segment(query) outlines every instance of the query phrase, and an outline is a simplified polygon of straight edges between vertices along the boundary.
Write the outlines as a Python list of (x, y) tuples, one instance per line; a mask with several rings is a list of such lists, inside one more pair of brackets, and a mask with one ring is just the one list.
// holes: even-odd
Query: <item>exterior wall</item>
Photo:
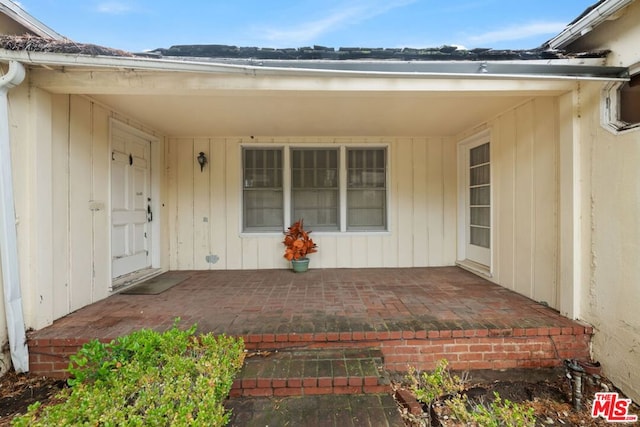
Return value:
[[(111, 256), (109, 243), (111, 230), (109, 209), (110, 119), (114, 118), (152, 133), (115, 112), (87, 98), (77, 96), (55, 95), (23, 84), (9, 92), (12, 154), (15, 192), (22, 295), (26, 327), (38, 329), (71, 312), (108, 296), (111, 284), (110, 269)], [(93, 202), (101, 204), (99, 209), (90, 209)], [(0, 312), (4, 319), (4, 306)]]
[(19, 24), (4, 14), (0, 14), (0, 34), (22, 35), (30, 32), (25, 28), (25, 27)]
[[(595, 334), (592, 341), (592, 357), (602, 363), (605, 374), (626, 394), (636, 402), (640, 402), (640, 310), (640, 269), (637, 264), (640, 257), (640, 165), (640, 130), (636, 129), (616, 136), (600, 126), (603, 84), (592, 83), (582, 85), (577, 94), (578, 115), (576, 137), (580, 144), (577, 158), (580, 182), (579, 198), (582, 221), (579, 225), (582, 241), (579, 267), (578, 297), (581, 318), (594, 326)], [(607, 21), (568, 47), (574, 51), (588, 49), (607, 49), (612, 51), (607, 60), (608, 65), (629, 66), (640, 63), (640, 25), (640, 2), (635, 1), (617, 19)]]
[[(441, 266), (455, 263), (456, 209), (455, 143), (450, 138), (279, 138), (181, 138), (168, 140), (167, 160), (171, 239), (170, 246), (170, 269), (233, 269), (288, 268), (288, 263), (283, 258), (282, 234), (242, 235), (241, 230), (241, 143), (272, 143), (279, 144), (296, 143), (389, 143), (390, 192), (389, 233), (313, 233), (320, 251), (312, 256), (312, 268)], [(202, 174), (195, 157), (201, 151), (208, 153), (210, 163)], [(213, 264), (204, 259), (208, 255), (217, 255), (220, 260)]]
[(588, 33), (569, 46), (570, 51), (585, 51), (601, 49), (611, 51), (607, 58), (607, 65), (616, 66), (628, 66), (632, 65), (640, 60), (640, 45), (638, 41), (640, 38), (640, 27), (637, 22), (640, 22), (640, 3), (636, 0), (626, 8), (618, 15), (617, 19), (610, 19), (604, 22), (592, 31)]
[[(500, 115), (487, 124), (491, 132), (493, 223), (491, 281), (538, 301), (547, 303), (554, 308), (558, 308), (558, 172), (558, 107), (556, 98), (540, 96)], [(469, 132), (460, 139), (473, 134)]]
[(640, 401), (640, 316), (640, 270), (637, 263), (640, 258), (640, 183), (640, 129), (620, 135), (614, 135), (600, 126), (601, 85), (593, 84), (584, 87), (581, 92), (581, 104), (582, 116), (580, 120), (581, 162), (583, 189), (581, 203), (584, 221), (582, 225), (583, 243), (581, 255), (583, 259), (580, 306), (582, 319), (593, 325), (595, 333), (592, 344), (593, 358), (603, 364), (604, 372), (610, 379), (636, 402)]

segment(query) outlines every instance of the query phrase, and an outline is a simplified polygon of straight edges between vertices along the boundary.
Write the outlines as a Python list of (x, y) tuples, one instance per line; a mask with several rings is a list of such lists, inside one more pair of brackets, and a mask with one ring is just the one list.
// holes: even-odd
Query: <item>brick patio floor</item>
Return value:
[(191, 271), (187, 280), (158, 295), (115, 295), (79, 310), (57, 321), (52, 326), (28, 334), (32, 372), (60, 375), (68, 364), (66, 357), (90, 339), (108, 340), (140, 328), (167, 329), (178, 316), (184, 325), (198, 324), (200, 331), (243, 336), (248, 349), (346, 346), (379, 347), (384, 355), (385, 368), (402, 371), (409, 363), (427, 369), (442, 357), (449, 358), (453, 369), (491, 369), (558, 366), (564, 358), (587, 358), (592, 328), (563, 317), (550, 308), (487, 281), (457, 267), (382, 269), (314, 269), (300, 275), (286, 270), (228, 271)]

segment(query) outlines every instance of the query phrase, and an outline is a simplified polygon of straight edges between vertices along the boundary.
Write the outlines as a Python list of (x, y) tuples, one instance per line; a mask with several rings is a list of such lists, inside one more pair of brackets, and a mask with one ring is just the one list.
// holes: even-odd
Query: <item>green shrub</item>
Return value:
[(410, 368), (407, 378), (410, 384), (410, 388), (418, 400), (430, 406), (437, 400), (446, 396), (444, 403), (454, 417), (463, 424), (486, 427), (533, 427), (535, 423), (534, 409), (523, 404), (514, 403), (508, 400), (502, 400), (498, 393), (494, 393), (495, 399), (490, 404), (473, 403), (462, 393), (469, 378), (462, 378), (451, 374), (448, 368), (448, 362), (445, 358), (438, 362), (435, 369), (431, 372), (418, 373), (415, 369)]
[(83, 346), (71, 359), (69, 370), (72, 377), (68, 382), (72, 387), (61, 392), (58, 397), (62, 403), (42, 408), (39, 403), (32, 405), (26, 415), (13, 419), (12, 426), (74, 426), (78, 425), (105, 426), (220, 426), (227, 424), (230, 414), (224, 411), (223, 403), (231, 388), (233, 379), (243, 364), (244, 345), (241, 339), (208, 334), (195, 336), (196, 326), (181, 331), (176, 323), (173, 328), (163, 333), (147, 330), (140, 330), (105, 344), (95, 340)]
[(418, 400), (430, 406), (436, 399), (444, 396), (458, 393), (463, 390), (465, 381), (456, 375), (452, 375), (448, 367), (448, 362), (445, 358), (438, 362), (434, 371), (418, 373), (414, 368), (409, 368), (409, 372), (407, 376), (412, 391)]
[(535, 420), (534, 409), (521, 404), (515, 403), (505, 399), (504, 401), (500, 398), (499, 394), (494, 392), (494, 401), (489, 404), (470, 403), (466, 395), (462, 396), (458, 395), (449, 400), (445, 401), (445, 405), (450, 409), (454, 417), (462, 423), (487, 427), (531, 427), (535, 426)]

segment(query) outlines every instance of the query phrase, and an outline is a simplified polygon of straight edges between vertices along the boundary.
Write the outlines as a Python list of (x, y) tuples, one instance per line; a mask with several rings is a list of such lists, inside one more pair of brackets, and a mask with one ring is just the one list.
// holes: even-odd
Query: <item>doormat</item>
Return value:
[(119, 293), (130, 295), (155, 295), (159, 294), (184, 281), (191, 276), (184, 274), (165, 274), (152, 278)]

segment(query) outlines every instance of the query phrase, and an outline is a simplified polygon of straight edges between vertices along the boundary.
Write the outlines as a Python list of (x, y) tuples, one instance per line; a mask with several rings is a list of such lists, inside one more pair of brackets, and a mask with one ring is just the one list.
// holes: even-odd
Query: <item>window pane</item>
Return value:
[(470, 205), (475, 205), (473, 206), (482, 205), (486, 206), (490, 205), (490, 186), (483, 186), (481, 187), (470, 188)]
[(490, 162), (490, 152), (489, 147), (490, 147), (489, 143), (484, 143), (486, 144), (481, 145), (470, 150), (470, 165), (471, 167), (479, 165)]
[(349, 149), (347, 155), (347, 230), (386, 230), (386, 149)]
[(490, 183), (490, 164), (485, 164), (485, 165), (474, 167), (470, 169), (470, 185), (472, 186), (488, 184)]
[(490, 207), (470, 207), (470, 224), (473, 225), (483, 226), (490, 227)]
[[(619, 90), (620, 108), (620, 119), (626, 123), (631, 124), (635, 124), (640, 123), (640, 85), (636, 84), (640, 82), (640, 75), (635, 74), (632, 78), (632, 81), (624, 83)], [(630, 84), (635, 81), (635, 86)]]
[(349, 190), (347, 203), (348, 207), (348, 217), (347, 221), (349, 228), (353, 228), (384, 229), (386, 224), (386, 199), (384, 190)]
[(244, 218), (245, 230), (258, 228), (262, 230), (281, 230), (283, 227), (283, 192), (274, 190), (263, 191), (259, 190), (246, 190), (244, 193)]
[(244, 148), (243, 156), (243, 230), (248, 231), (274, 231), (283, 229), (283, 154), (281, 149)]
[(473, 227), (473, 225), (470, 229), (470, 244), (486, 248), (490, 248), (490, 230), (491, 229), (487, 228)]
[(292, 194), (292, 221), (296, 221), (299, 219), (304, 219), (304, 224), (311, 229), (330, 230), (336, 230), (339, 216), (338, 203), (339, 198), (337, 190), (295, 190)]

